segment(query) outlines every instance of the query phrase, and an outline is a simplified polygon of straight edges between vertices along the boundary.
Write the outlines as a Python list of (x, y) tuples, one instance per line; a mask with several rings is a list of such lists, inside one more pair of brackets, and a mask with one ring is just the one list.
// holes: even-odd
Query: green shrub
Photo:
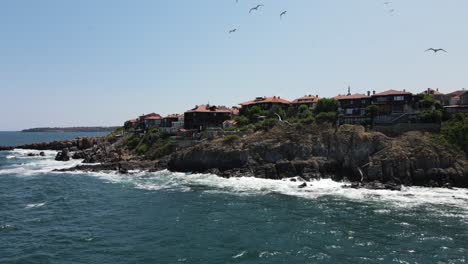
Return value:
[(131, 137), (126, 143), (126, 147), (131, 150), (135, 149), (139, 144), (140, 143), (140, 139), (137, 137)]
[(456, 114), (448, 121), (443, 123), (441, 130), (441, 135), (450, 143), (458, 147), (464, 151), (468, 156), (468, 114)]
[(143, 143), (144, 144), (140, 144), (136, 149), (136, 153), (140, 155), (141, 155), (145, 154), (148, 150), (148, 146), (147, 145)]
[(229, 143), (229, 144), (234, 142), (238, 140), (240, 138), (239, 135), (227, 135), (229, 136), (225, 136), (222, 141), (225, 143)]
[(231, 127), (227, 127), (222, 130), (226, 131), (237, 131), (238, 129), (238, 127), (234, 126), (229, 126)]
[(317, 105), (314, 111), (316, 114), (323, 113), (333, 112), (337, 112), (339, 107), (339, 103), (337, 100), (329, 98), (321, 98), (317, 103)]
[(426, 123), (437, 123), (441, 122), (442, 118), (442, 112), (438, 110), (427, 110), (417, 114), (417, 118), (419, 122)]
[(302, 119), (299, 119), (299, 123), (303, 124), (308, 125), (315, 123), (315, 118), (312, 116), (307, 117)]
[(318, 124), (331, 123), (333, 124), (336, 123), (338, 116), (337, 112), (321, 112), (316, 116), (316, 120)]
[(270, 118), (261, 122), (256, 125), (256, 130), (262, 130), (267, 131), (274, 127), (279, 121), (278, 119)]
[(233, 119), (238, 123), (236, 124), (240, 127), (241, 127), (245, 126), (249, 124), (250, 124), (250, 122), (249, 118), (248, 118), (244, 116), (238, 116)]
[(249, 130), (254, 130), (255, 128), (256, 127), (252, 124), (251, 124), (244, 126), (239, 129), (242, 133), (243, 132)]

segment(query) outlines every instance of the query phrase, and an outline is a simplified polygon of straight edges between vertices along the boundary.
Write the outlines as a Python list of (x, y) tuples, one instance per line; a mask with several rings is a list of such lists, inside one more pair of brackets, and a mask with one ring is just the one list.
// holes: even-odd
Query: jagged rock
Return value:
[(45, 152), (41, 151), (39, 154), (39, 156), (45, 157), (43, 156), (45, 156)]
[(307, 183), (305, 182), (303, 183), (302, 184), (297, 187), (299, 188), (303, 188), (307, 187)]
[(31, 157), (38, 156), (38, 154), (32, 153), (27, 153), (26, 156)]
[(10, 151), (14, 149), (14, 147), (4, 146), (0, 146), (0, 151)]
[(87, 155), (85, 151), (76, 151), (78, 152), (74, 152), (72, 156), (72, 159), (84, 159), (88, 156)]
[(58, 152), (55, 158), (55, 160), (60, 161), (69, 161), (70, 159), (69, 153), (69, 149), (68, 148), (64, 148), (62, 151)]

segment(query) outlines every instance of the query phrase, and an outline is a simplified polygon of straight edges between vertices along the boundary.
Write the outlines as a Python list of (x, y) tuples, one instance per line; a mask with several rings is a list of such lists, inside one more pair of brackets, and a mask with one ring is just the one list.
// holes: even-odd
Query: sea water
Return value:
[(64, 162), (54, 161), (55, 151), (46, 151), (46, 156), (28, 157), (29, 150), (0, 151), (0, 263), (398, 263), (466, 263), (468, 259), (468, 190), (412, 187), (404, 187), (402, 192), (343, 189), (342, 184), (328, 180), (313, 181), (307, 188), (298, 188), (299, 183), (286, 180), (269, 180), (250, 177), (225, 179), (215, 175), (174, 173), (167, 171), (151, 173), (133, 171), (126, 176), (111, 172), (90, 173), (78, 172), (63, 173), (52, 170), (79, 165), (79, 160)]

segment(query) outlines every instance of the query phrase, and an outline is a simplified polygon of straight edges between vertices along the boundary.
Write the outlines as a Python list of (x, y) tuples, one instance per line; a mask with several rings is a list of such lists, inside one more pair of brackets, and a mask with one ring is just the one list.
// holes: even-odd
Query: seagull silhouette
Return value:
[(440, 51), (442, 51), (447, 52), (447, 51), (441, 48), (437, 49), (431, 48), (428, 49), (424, 52), (430, 51), (434, 51), (432, 52), (436, 53)]
[(382, 4), (387, 5), (388, 5), (392, 3), (393, 2), (385, 2)]
[(258, 11), (259, 7), (265, 6), (262, 4), (260, 4), (258, 5), (257, 6), (250, 9), (249, 12), (250, 13), (255, 10), (256, 11)]
[(237, 31), (237, 27), (236, 29), (229, 30), (229, 32), (227, 33), (231, 34), (236, 32)]
[(285, 15), (286, 15), (287, 11), (283, 11), (280, 15), (280, 19), (282, 19), (282, 16)]

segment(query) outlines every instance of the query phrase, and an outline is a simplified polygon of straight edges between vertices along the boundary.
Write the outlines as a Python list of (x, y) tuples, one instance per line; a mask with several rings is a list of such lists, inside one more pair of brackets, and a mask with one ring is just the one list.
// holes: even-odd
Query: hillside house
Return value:
[(305, 105), (311, 110), (315, 108), (317, 103), (319, 99), (318, 95), (315, 96), (311, 95), (305, 95), (305, 96), (298, 98), (292, 101), (291, 104), (293, 106), (298, 109), (301, 105)]
[(291, 104), (291, 102), (287, 100), (283, 99), (278, 96), (273, 96), (275, 97), (258, 97), (253, 100), (245, 102), (240, 104), (241, 106), (241, 110), (244, 111), (256, 106), (260, 107), (261, 109), (269, 111), (275, 107), (281, 107), (285, 109), (286, 110)]
[(228, 108), (223, 106), (205, 105), (199, 105), (194, 108), (185, 112), (184, 115), (184, 128), (191, 130), (204, 130), (208, 128), (221, 128), (224, 121), (231, 119), (232, 114), (232, 110)]

